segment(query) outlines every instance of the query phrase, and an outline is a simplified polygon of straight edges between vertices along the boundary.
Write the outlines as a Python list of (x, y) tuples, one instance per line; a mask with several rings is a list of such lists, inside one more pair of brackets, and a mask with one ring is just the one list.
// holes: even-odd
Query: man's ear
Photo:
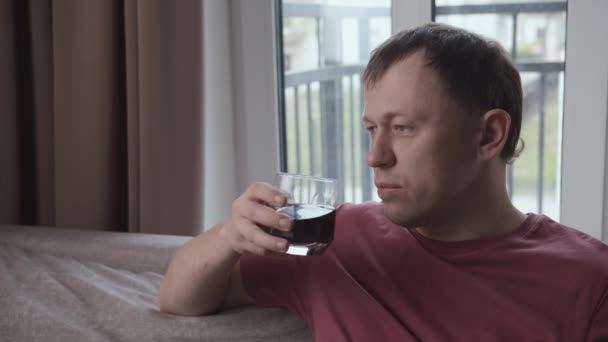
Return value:
[(501, 109), (492, 109), (481, 116), (480, 120), (481, 138), (479, 142), (477, 155), (480, 160), (490, 160), (497, 156), (499, 156), (507, 140), (511, 122), (510, 115), (505, 111)]

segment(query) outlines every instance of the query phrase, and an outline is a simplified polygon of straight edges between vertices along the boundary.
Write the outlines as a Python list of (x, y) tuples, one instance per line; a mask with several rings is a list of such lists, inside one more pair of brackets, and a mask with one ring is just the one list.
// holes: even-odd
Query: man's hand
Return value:
[(223, 225), (218, 235), (227, 242), (236, 253), (252, 253), (258, 255), (270, 255), (278, 253), (284, 253), (288, 247), (288, 240), (273, 236), (265, 232), (261, 227), (269, 227), (289, 231), (293, 225), (293, 221), (290, 217), (276, 211), (271, 207), (281, 207), (287, 204), (287, 196), (278, 189), (266, 183), (254, 183), (239, 197), (233, 202), (231, 216)]

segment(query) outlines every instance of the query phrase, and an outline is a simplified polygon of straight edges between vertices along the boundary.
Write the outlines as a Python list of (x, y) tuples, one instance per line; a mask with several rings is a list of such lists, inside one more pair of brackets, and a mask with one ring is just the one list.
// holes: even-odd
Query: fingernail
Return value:
[(277, 195), (274, 199), (276, 204), (281, 205), (283, 202), (283, 198), (281, 196)]
[(281, 219), (280, 219), (279, 223), (282, 228), (286, 228), (286, 229), (290, 227), (291, 220), (287, 218), (283, 218)]
[(281, 251), (285, 251), (287, 246), (285, 242), (278, 242), (277, 244), (277, 248)]

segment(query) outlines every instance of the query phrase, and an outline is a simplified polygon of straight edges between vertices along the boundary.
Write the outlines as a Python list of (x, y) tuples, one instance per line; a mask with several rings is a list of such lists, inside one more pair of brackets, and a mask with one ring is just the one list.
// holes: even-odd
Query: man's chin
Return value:
[(411, 228), (420, 226), (419, 222), (419, 218), (413, 213), (409, 211), (394, 205), (390, 203), (384, 203), (384, 213), (387, 218), (392, 222), (403, 227)]

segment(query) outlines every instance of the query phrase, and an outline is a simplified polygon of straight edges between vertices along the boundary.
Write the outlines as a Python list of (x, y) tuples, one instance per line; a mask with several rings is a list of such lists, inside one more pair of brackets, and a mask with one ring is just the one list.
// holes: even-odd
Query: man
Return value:
[(523, 214), (510, 203), (505, 185), (505, 167), (516, 156), (522, 115), (522, 91), (519, 75), (501, 47), (466, 31), (439, 24), (428, 24), (393, 36), (374, 51), (364, 75), (366, 89), (363, 121), (372, 138), (366, 162), (372, 167), (382, 203), (344, 204), (337, 209), (335, 240), (322, 256), (304, 257), (284, 256), (288, 241), (264, 233), (258, 225), (288, 230), (293, 222), (271, 209), (287, 202), (283, 193), (266, 184), (256, 183), (234, 202), (231, 217), (186, 244), (177, 252), (162, 283), (159, 298), (161, 311), (187, 315), (209, 314), (228, 307), (247, 304), (287, 307), (307, 320), (317, 341), (527, 341), (608, 341), (608, 246), (584, 234), (559, 224), (542, 215)]

